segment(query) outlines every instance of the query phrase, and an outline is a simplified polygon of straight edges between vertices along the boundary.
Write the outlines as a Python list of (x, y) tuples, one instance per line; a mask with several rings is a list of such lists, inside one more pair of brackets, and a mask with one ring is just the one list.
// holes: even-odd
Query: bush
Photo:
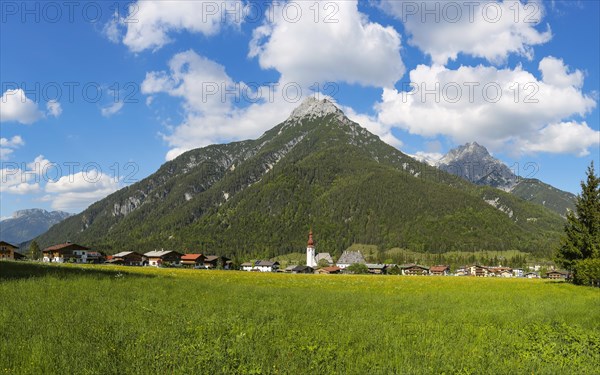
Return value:
[(348, 266), (347, 270), (352, 273), (355, 274), (367, 274), (369, 271), (366, 265), (364, 264), (359, 263), (355, 263)]
[(591, 258), (576, 262), (574, 269), (573, 283), (580, 285), (600, 286), (600, 258)]

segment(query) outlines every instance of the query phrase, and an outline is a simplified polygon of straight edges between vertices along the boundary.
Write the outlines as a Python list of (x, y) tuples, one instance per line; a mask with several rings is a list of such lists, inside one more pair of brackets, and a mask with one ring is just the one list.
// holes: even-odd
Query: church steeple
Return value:
[(309, 236), (307, 244), (306, 255), (306, 265), (310, 267), (315, 268), (317, 265), (315, 254), (315, 251), (312, 228), (309, 232)]

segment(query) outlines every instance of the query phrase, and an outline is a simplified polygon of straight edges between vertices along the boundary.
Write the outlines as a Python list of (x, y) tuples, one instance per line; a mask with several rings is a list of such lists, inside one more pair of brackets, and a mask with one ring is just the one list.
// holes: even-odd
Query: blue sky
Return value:
[(269, 2), (217, 1), (71, 2), (2, 2), (0, 71), (2, 100), (0, 104), (1, 167), (0, 216), (5, 218), (18, 209), (37, 207), (77, 212), (99, 199), (156, 171), (161, 164), (191, 148), (256, 137), (285, 119), (302, 98), (312, 95), (329, 96), (353, 119), (405, 153), (433, 160), (457, 145), (476, 140), (522, 176), (538, 178), (561, 189), (577, 193), (589, 160), (599, 161), (600, 11), (599, 1), (539, 2), (498, 1), (466, 2), (357, 1), (287, 2)]

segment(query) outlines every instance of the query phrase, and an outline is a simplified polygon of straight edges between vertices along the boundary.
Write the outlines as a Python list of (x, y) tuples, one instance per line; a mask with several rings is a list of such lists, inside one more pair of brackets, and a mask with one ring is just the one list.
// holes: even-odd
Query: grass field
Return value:
[(13, 262), (0, 262), (0, 373), (53, 374), (284, 374), (419, 374), (423, 373), (470, 374), (597, 374), (600, 367), (600, 290), (551, 281), (454, 277), (427, 277), (263, 274), (225, 271), (204, 271), (96, 266), (58, 266)]

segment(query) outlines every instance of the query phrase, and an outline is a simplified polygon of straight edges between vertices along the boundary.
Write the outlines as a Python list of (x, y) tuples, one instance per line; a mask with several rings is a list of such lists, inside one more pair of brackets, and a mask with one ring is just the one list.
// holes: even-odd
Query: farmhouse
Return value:
[(158, 251), (153, 251), (143, 254), (148, 260), (148, 265), (152, 266), (159, 267), (166, 264), (180, 265), (181, 259), (182, 254), (175, 251), (162, 250)]
[(447, 265), (436, 265), (438, 266), (434, 266), (430, 267), (430, 274), (432, 275), (441, 276), (445, 276), (449, 275), (450, 271), (450, 267)]
[(321, 274), (337, 274), (341, 272), (341, 268), (336, 266), (332, 266), (330, 267), (325, 267), (317, 270), (316, 273)]
[(209, 269), (215, 269), (220, 268), (228, 270), (231, 268), (232, 263), (230, 259), (224, 256), (208, 255), (205, 258), (204, 262), (204, 266)]
[(539, 278), (539, 274), (536, 272), (528, 272), (523, 275), (523, 277), (528, 278)]
[(509, 267), (503, 267), (499, 266), (501, 267), (492, 267), (487, 270), (489, 270), (491, 275), (494, 276), (499, 277), (503, 277), (508, 278), (513, 277), (512, 269)]
[(88, 263), (88, 252), (89, 248), (70, 242), (65, 243), (51, 246), (43, 250), (43, 262), (50, 262), (63, 263), (69, 261), (77, 263)]
[(195, 268), (193, 267), (200, 267), (200, 266), (204, 267), (205, 258), (207, 258), (202, 254), (186, 254), (181, 257), (181, 262), (183, 266)]
[(139, 253), (131, 251), (127, 251), (125, 252), (121, 252), (113, 255), (109, 263), (116, 264), (120, 264), (128, 266), (142, 266), (143, 264), (144, 256)]
[(429, 275), (429, 267), (412, 263), (411, 264), (407, 264), (401, 265), (398, 267), (402, 270), (402, 275)]
[(314, 269), (311, 267), (303, 265), (296, 265), (291, 269), (291, 273), (296, 274), (310, 274), (314, 273)]
[(255, 269), (261, 272), (272, 272), (276, 271), (279, 267), (279, 262), (274, 262), (266, 260), (260, 260), (255, 262), (254, 269)]
[(374, 274), (383, 274), (386, 272), (387, 266), (384, 264), (366, 264), (366, 265), (368, 269), (369, 273)]
[(570, 276), (569, 272), (560, 270), (554, 270), (546, 273), (546, 277), (550, 279), (568, 279), (571, 277)]
[(25, 256), (17, 251), (18, 247), (4, 241), (0, 241), (0, 260), (18, 260), (23, 259), (26, 257)]
[(346, 250), (340, 257), (337, 262), (337, 267), (343, 270), (353, 264), (357, 263), (366, 264), (366, 262), (361, 252), (359, 251), (350, 251)]
[(318, 253), (315, 258), (317, 266), (321, 261), (321, 263), (326, 262), (330, 266), (332, 266), (334, 263), (332, 256), (331, 257), (330, 253)]
[(253, 263), (251, 262), (246, 262), (241, 264), (241, 270), (246, 271), (251, 271), (253, 268)]

